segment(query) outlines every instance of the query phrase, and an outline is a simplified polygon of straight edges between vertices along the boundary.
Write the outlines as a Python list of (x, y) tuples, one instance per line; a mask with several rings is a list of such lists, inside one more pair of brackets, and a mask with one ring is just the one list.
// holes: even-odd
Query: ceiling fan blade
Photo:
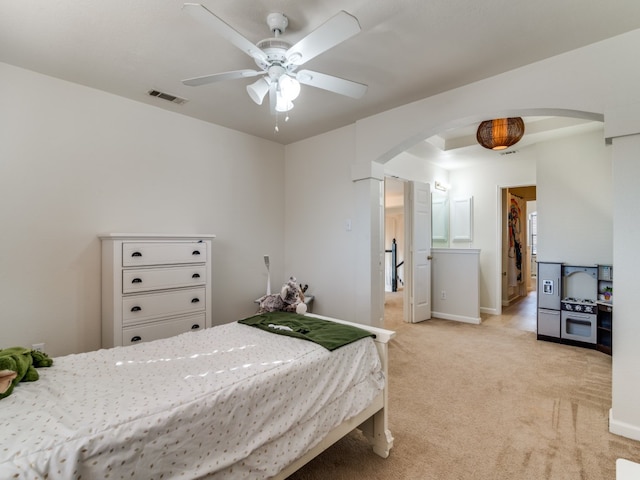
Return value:
[(300, 65), (319, 55), (360, 32), (360, 25), (356, 18), (344, 11), (340, 12), (328, 20), (287, 50), (286, 57), (288, 62), (296, 65)]
[(262, 74), (265, 72), (248, 69), (242, 70), (232, 71), (208, 75), (181, 80), (183, 84), (189, 86), (198, 86), (228, 80), (251, 77)]
[(304, 84), (354, 98), (360, 98), (366, 93), (368, 86), (363, 84), (333, 76), (309, 70), (302, 70), (297, 72), (296, 77), (301, 84)]
[(186, 3), (182, 6), (190, 15), (198, 21), (211, 28), (219, 35), (223, 37), (242, 51), (255, 59), (259, 59), (265, 61), (267, 58), (266, 54), (258, 47), (217, 16), (212, 12), (202, 5), (197, 3)]

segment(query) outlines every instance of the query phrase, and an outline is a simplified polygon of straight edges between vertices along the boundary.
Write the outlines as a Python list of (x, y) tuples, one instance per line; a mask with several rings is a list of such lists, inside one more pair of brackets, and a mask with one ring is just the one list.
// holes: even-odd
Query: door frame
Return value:
[[(523, 184), (509, 185), (497, 185), (496, 193), (497, 215), (496, 230), (497, 248), (495, 257), (496, 259), (496, 282), (495, 315), (502, 315), (503, 281), (503, 268), (505, 267), (503, 263), (503, 243), (505, 225), (503, 221), (504, 209), (504, 205), (502, 199), (502, 192), (510, 189), (534, 186), (532, 187), (538, 187), (535, 183), (528, 182)], [(525, 240), (528, 246), (528, 237)], [(529, 272), (528, 266), (526, 271)]]
[[(423, 183), (428, 186), (429, 194), (429, 201), (431, 204), (431, 186), (429, 182), (419, 182), (393, 176), (392, 179), (403, 182), (403, 202), (402, 209), (404, 228), (404, 234), (403, 245), (404, 257), (403, 272), (404, 276), (403, 285), (403, 322), (410, 323), (412, 319), (411, 311), (413, 307), (411, 301), (411, 295), (414, 285), (413, 257), (414, 253), (413, 236), (414, 229), (413, 214), (413, 199), (414, 187), (413, 183)], [(383, 240), (383, 245), (386, 238), (386, 213), (383, 217), (385, 222), (382, 230)], [(429, 245), (429, 257), (432, 246), (430, 238)], [(431, 306), (431, 292), (429, 294), (429, 309)], [(429, 289), (431, 290), (431, 279), (429, 279)], [(385, 182), (389, 176), (385, 174)], [(430, 205), (429, 216), (432, 214)], [(386, 212), (386, 198), (384, 208)], [(383, 292), (384, 290), (384, 279), (383, 281)], [(430, 227), (429, 234), (432, 234)]]

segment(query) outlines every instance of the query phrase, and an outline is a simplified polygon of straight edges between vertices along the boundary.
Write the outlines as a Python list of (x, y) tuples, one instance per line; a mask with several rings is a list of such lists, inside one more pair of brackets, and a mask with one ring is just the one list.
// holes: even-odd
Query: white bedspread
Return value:
[(234, 322), (214, 328), (148, 343), (56, 358), (53, 367), (40, 369), (40, 381), (17, 385), (12, 395), (0, 401), (0, 478), (35, 479), (39, 478), (60, 479), (128, 478), (143, 479), (197, 478), (216, 471), (214, 478), (266, 478), (275, 474), (316, 444), (326, 432), (364, 409), (383, 388), (384, 380), (375, 346), (369, 337), (331, 352), (311, 342), (273, 334)]

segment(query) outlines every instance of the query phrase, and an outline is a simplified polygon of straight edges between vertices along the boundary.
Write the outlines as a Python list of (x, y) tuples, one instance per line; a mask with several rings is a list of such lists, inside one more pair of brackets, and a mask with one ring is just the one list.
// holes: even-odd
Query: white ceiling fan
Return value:
[(184, 85), (195, 86), (235, 79), (262, 76), (257, 81), (246, 87), (250, 98), (260, 106), (268, 92), (272, 113), (287, 112), (293, 108), (293, 103), (300, 91), (300, 83), (355, 98), (361, 98), (367, 90), (367, 85), (309, 70), (297, 70), (299, 66), (360, 32), (360, 27), (356, 18), (344, 11), (337, 14), (292, 46), (289, 42), (279, 38), (288, 25), (288, 18), (282, 13), (272, 13), (267, 16), (267, 24), (274, 36), (254, 44), (201, 4), (193, 3), (185, 3), (183, 8), (197, 20), (211, 28), (219, 35), (253, 58), (260, 70), (250, 69), (238, 70), (196, 77), (183, 80)]

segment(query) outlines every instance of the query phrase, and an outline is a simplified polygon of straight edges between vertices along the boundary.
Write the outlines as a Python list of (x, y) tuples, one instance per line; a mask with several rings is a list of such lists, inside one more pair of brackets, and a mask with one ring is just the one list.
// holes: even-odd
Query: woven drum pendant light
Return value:
[(497, 150), (503, 150), (517, 143), (522, 138), (525, 129), (523, 120), (519, 117), (513, 118), (506, 118), (483, 121), (478, 128), (476, 137), (479, 144), (488, 149)]

